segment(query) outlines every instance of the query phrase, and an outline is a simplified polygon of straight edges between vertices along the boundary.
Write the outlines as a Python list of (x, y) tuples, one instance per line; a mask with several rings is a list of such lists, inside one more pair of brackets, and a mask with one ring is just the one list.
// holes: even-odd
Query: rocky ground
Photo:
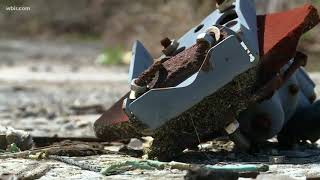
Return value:
[[(95, 64), (95, 59), (103, 47), (98, 43), (74, 43), (1, 39), (0, 44), (0, 126), (10, 126), (30, 132), (33, 136), (40, 137), (85, 137), (90, 138), (95, 137), (91, 126), (95, 119), (118, 98), (127, 91), (127, 67), (105, 67)], [(98, 171), (116, 162), (129, 161), (141, 161), (134, 157), (117, 153), (126, 142), (120, 143), (102, 143), (104, 152), (110, 152), (91, 156), (67, 158), (69, 162), (62, 162), (53, 157), (46, 159), (32, 158), (25, 159), (0, 156), (0, 173), (10, 173), (29, 178), (52, 179), (130, 179), (134, 178), (143, 179), (182, 179), (187, 171), (182, 168), (155, 168), (146, 170), (142, 168), (132, 169), (106, 177)], [(268, 164), (270, 169), (261, 179), (275, 175), (289, 175), (296, 178), (313, 177), (320, 177), (319, 155), (320, 151), (316, 146), (308, 147), (299, 147), (291, 151), (278, 151), (271, 149), (256, 155), (245, 155), (226, 151), (224, 147), (217, 147), (215, 143), (209, 142), (201, 147), (212, 151), (204, 153), (188, 153), (177, 159), (182, 162), (196, 164), (255, 164), (259, 163)], [(287, 158), (283, 164), (269, 164), (269, 157), (285, 155)], [(311, 77), (320, 85), (320, 73), (311, 73)], [(97, 168), (84, 168), (83, 164), (90, 165)], [(318, 87), (318, 94), (320, 94), (320, 88)]]

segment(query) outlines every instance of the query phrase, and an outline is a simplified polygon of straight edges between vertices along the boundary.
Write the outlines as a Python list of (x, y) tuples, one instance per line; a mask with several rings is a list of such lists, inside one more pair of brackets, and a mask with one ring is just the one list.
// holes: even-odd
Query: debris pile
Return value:
[[(139, 41), (134, 46), (129, 78), (131, 91), (122, 98), (96, 121), (94, 125), (96, 135), (105, 140), (113, 140), (150, 135), (155, 137), (147, 157), (168, 161), (175, 157), (185, 149), (219, 136), (227, 135), (239, 147), (246, 151), (252, 148), (258, 143), (262, 142), (278, 134), (283, 130), (284, 137), (290, 137), (297, 125), (289, 130), (284, 130), (302, 114), (310, 110), (314, 115), (304, 127), (310, 127), (318, 124), (315, 120), (319, 118), (319, 109), (315, 103), (316, 97), (314, 90), (315, 85), (303, 69), (307, 62), (307, 55), (297, 51), (297, 45), (302, 35), (310, 30), (318, 24), (320, 20), (317, 10), (311, 5), (307, 5), (284, 12), (256, 16), (255, 9), (249, 0), (236, 0), (234, 1), (219, 1), (217, 5), (218, 9), (211, 14), (198, 26), (192, 29), (178, 40), (162, 39), (161, 44), (163, 48), (163, 55), (153, 61), (150, 55)], [(309, 128), (300, 131), (313, 131), (304, 137), (296, 136), (295, 142), (302, 140), (318, 139), (320, 136)], [(287, 143), (285, 138), (281, 138), (283, 144)]]

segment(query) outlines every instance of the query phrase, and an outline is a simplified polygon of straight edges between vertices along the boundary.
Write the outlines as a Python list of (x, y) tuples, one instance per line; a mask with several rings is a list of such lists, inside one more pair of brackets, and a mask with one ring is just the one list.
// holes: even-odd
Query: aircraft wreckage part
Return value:
[(138, 78), (138, 76), (142, 73), (153, 64), (153, 59), (149, 52), (148, 52), (140, 41), (136, 41), (133, 46), (132, 51), (132, 58), (130, 62), (129, 77), (128, 82), (131, 83), (133, 79)]
[[(149, 158), (158, 158), (159, 160), (168, 161), (180, 153), (186, 148), (199, 144), (199, 140), (204, 141), (203, 134), (206, 132), (211, 132), (213, 133), (225, 128), (229, 124), (234, 121), (234, 117), (241, 111), (245, 109), (250, 103), (250, 99), (252, 96), (252, 89), (254, 89), (256, 78), (257, 68), (253, 68), (241, 74), (225, 86), (217, 91), (213, 94), (207, 97), (187, 111), (167, 122), (155, 131), (153, 144), (152, 144), (150, 153), (148, 154)], [(197, 134), (199, 135), (199, 139), (198, 138)]]
[[(205, 129), (215, 131), (219, 131), (234, 121), (234, 117), (237, 117), (240, 112), (256, 102), (262, 102), (259, 100), (266, 100), (269, 94), (279, 89), (294, 73), (298, 68), (306, 63), (306, 59), (302, 58), (297, 54), (297, 56), (288, 68), (257, 91), (255, 91), (256, 80), (257, 76), (256, 75), (258, 67), (255, 67), (237, 77), (231, 82), (212, 95), (206, 98), (192, 108), (169, 121), (164, 125), (156, 130), (154, 137), (155, 137), (149, 156), (151, 158), (158, 158), (161, 160), (169, 160), (186, 148), (196, 144), (196, 140), (201, 141), (201, 137), (196, 129)], [(239, 143), (241, 147), (246, 147), (246, 145), (241, 143), (246, 143), (246, 141), (242, 141), (242, 135), (235, 137), (229, 136), (236, 144)], [(282, 125), (275, 125), (279, 129), (272, 130), (280, 132)], [(278, 98), (279, 107), (278, 110), (282, 108), (282, 105)], [(284, 113), (281, 121), (275, 123), (284, 123)], [(187, 137), (186, 141), (182, 141), (180, 140)], [(189, 123), (189, 126), (187, 121), (191, 121), (191, 127)], [(193, 126), (194, 134), (191, 131)], [(253, 74), (256, 77), (252, 77)], [(213, 110), (212, 107), (216, 107)]]
[(199, 25), (193, 28), (184, 35), (178, 40), (179, 44), (178, 49), (183, 47), (188, 48), (192, 46), (196, 43), (196, 38), (199, 34), (204, 33), (213, 25), (222, 25), (226, 27), (231, 29), (235, 33), (241, 32), (243, 38), (246, 45), (252, 50), (252, 54), (259, 56), (259, 42), (257, 36), (256, 37), (257, 31), (257, 25), (256, 12), (254, 6), (250, 0), (238, 0), (233, 3), (236, 6), (222, 13), (217, 10), (212, 13), (206, 17), (203, 21), (199, 23)]
[[(214, 70), (206, 71), (202, 69), (207, 65), (203, 64), (201, 69), (193, 79), (188, 81), (190, 84), (183, 87), (175, 87), (169, 88), (153, 89), (138, 98), (129, 105), (128, 109), (135, 117), (137, 119), (150, 128), (155, 129), (161, 126), (168, 121), (184, 112), (200, 102), (206, 97), (212, 94), (232, 80), (233, 78), (254, 66), (249, 60), (250, 58), (247, 53), (243, 48), (238, 40), (236, 36), (231, 36), (210, 50), (208, 54), (210, 58), (208, 64), (214, 67)], [(233, 49), (233, 54), (227, 53), (230, 48)], [(146, 112), (146, 107), (151, 107)]]
[[(256, 67), (249, 69), (237, 76), (230, 82), (212, 94), (206, 97), (200, 102), (164, 124), (164, 125), (154, 131), (154, 140), (149, 157), (153, 158), (157, 157), (161, 160), (169, 160), (186, 148), (197, 144), (205, 139), (205, 136), (213, 132), (219, 131), (234, 120), (237, 115), (255, 102), (268, 99), (265, 96), (273, 93), (283, 85), (285, 79), (291, 81), (290, 77), (302, 62), (294, 62), (293, 67), (290, 66), (288, 71), (280, 75), (276, 74), (295, 54), (297, 44), (302, 34), (312, 28), (319, 22), (319, 18), (315, 9), (311, 6), (307, 6), (283, 13), (260, 16), (258, 18), (258, 27), (249, 22), (256, 20), (255, 11), (252, 15), (248, 1), (242, 0), (237, 0), (234, 9), (229, 9), (223, 13), (215, 11), (196, 27), (191, 30), (178, 40), (179, 46), (174, 57), (168, 57), (163, 60), (159, 69), (158, 75), (151, 73), (153, 77), (149, 79), (165, 82), (159, 75), (162, 68), (166, 65), (174, 71), (178, 71), (186, 67), (190, 59), (189, 54), (196, 58), (196, 53), (199, 47), (195, 45), (197, 36), (201, 33), (205, 33), (208, 28), (215, 24), (218, 26), (224, 25), (231, 29), (244, 43), (247, 47), (247, 52), (252, 55), (249, 60), (258, 55), (259, 48), (263, 62), (262, 67), (266, 76), (265, 81), (257, 87), (257, 73), (262, 69)], [(202, 61), (193, 67), (195, 75), (189, 77), (182, 75), (185, 78), (174, 77), (178, 80), (172, 80), (172, 86), (166, 83), (154, 84), (166, 91), (173, 88), (185, 88), (192, 84), (201, 70), (198, 72), (205, 58), (201, 58)], [(130, 121), (124, 116), (125, 122), (120, 125), (137, 121), (128, 109), (131, 103), (138, 100), (151, 90), (132, 101), (125, 104), (126, 113), (130, 115)], [(299, 88), (298, 97), (298, 107), (308, 106), (309, 101)], [(106, 120), (101, 120), (100, 124), (95, 122), (95, 126), (108, 126), (117, 121), (111, 120), (112, 116), (103, 116)], [(168, 64), (176, 58), (177, 62), (184, 59), (187, 64)], [(248, 7), (248, 13), (239, 14), (237, 10), (244, 10), (239, 7), (241, 7)], [(291, 92), (296, 93), (298, 88), (291, 86), (286, 86)], [(284, 110), (283, 114), (291, 114), (291, 107)], [(257, 37), (252, 35), (256, 33), (259, 28), (259, 46)], [(117, 106), (114, 112), (121, 112), (121, 107)], [(224, 36), (222, 41), (226, 41), (230, 36)], [(211, 67), (208, 72), (215, 70), (215, 65)], [(145, 112), (155, 105), (150, 106), (146, 106)], [(284, 18), (287, 20), (279, 23), (279, 19)], [(108, 140), (108, 136), (97, 136)], [(216, 63), (215, 58), (208, 62)], [(282, 104), (287, 104), (294, 101), (294, 99), (287, 102)], [(290, 116), (284, 115), (284, 121)], [(119, 133), (127, 133), (120, 129)], [(255, 95), (254, 90), (260, 89)], [(242, 17), (246, 23), (241, 22)], [(194, 97), (189, 94), (189, 98)], [(103, 122), (109, 122), (104, 125)], [(239, 33), (241, 29), (243, 33)]]
[[(203, 141), (204, 134), (209, 131), (214, 132), (220, 131), (225, 128), (228, 124), (232, 123), (239, 113), (254, 103), (266, 98), (271, 93), (282, 86), (284, 82), (284, 80), (291, 76), (291, 74), (300, 62), (298, 59), (297, 61), (291, 64), (287, 70), (272, 80), (254, 93), (256, 84), (258, 67), (252, 68), (236, 77), (235, 79), (213, 94), (207, 97), (187, 111), (169, 121), (155, 131), (153, 143), (148, 154), (150, 158), (158, 158), (159, 160), (166, 161), (170, 160), (181, 152), (186, 148), (194, 146)], [(243, 137), (241, 133), (240, 136), (229, 136), (243, 147), (246, 147), (246, 138), (244, 142)]]
[[(305, 96), (303, 92), (299, 90), (302, 88), (306, 88), (301, 86), (302, 85), (308, 85), (308, 88), (313, 87), (309, 90), (313, 90), (314, 87), (312, 85), (314, 84), (311, 80), (306, 82), (304, 78), (302, 84), (300, 82), (296, 77), (301, 74), (302, 67), (296, 68), (301, 65), (305, 64), (307, 57), (303, 56), (298, 52), (295, 58), (282, 68), (280, 72), (286, 76), (286, 72), (291, 72), (296, 71), (291, 75), (287, 75), (290, 79), (286, 80), (279, 90), (275, 92), (271, 98), (259, 103), (256, 103), (240, 114), (239, 119), (241, 126), (241, 131), (245, 133), (249, 138), (255, 141), (264, 141), (277, 135), (286, 124), (292, 117), (297, 110), (299, 110), (299, 102), (300, 98)], [(310, 105), (312, 104), (305, 99), (304, 105)], [(309, 78), (307, 74), (304, 74), (305, 78)]]
[(249, 107), (249, 109), (239, 114), (239, 118), (240, 126), (242, 132), (251, 139), (257, 141), (263, 141), (274, 136), (276, 134), (280, 132), (284, 124), (284, 120), (285, 116), (278, 93), (275, 93), (271, 99), (257, 104)]
[[(250, 1), (244, 0), (236, 0), (235, 7), (223, 13), (216, 11), (213, 13), (215, 20), (209, 23), (205, 20), (201, 32), (193, 32), (184, 36), (179, 40), (179, 44), (187, 47), (196, 42), (196, 44), (174, 57), (163, 62), (163, 67), (166, 72), (166, 77), (160, 78), (161, 72), (159, 70), (159, 77), (154, 88), (145, 93), (132, 102), (128, 99), (127, 104), (125, 108), (128, 115), (146, 125), (151, 129), (155, 129), (160, 127), (169, 120), (178, 116), (200, 102), (206, 97), (212, 94), (225, 85), (238, 75), (257, 65), (259, 61), (258, 47), (257, 26), (255, 16), (256, 13)], [(216, 34), (210, 34), (206, 32), (212, 28), (212, 24), (216, 24), (224, 36), (220, 42), (216, 43)], [(233, 13), (234, 19), (225, 20), (230, 14), (228, 13)], [(232, 21), (236, 23), (232, 26), (227, 25)], [(145, 77), (140, 75), (138, 80)], [(234, 53), (227, 53), (232, 49)], [(159, 83), (160, 79), (165, 80)], [(213, 31), (219, 34), (219, 31)], [(155, 67), (151, 65), (150, 69)], [(226, 25), (222, 26), (218, 23)]]
[(278, 135), (278, 139), (281, 145), (290, 146), (300, 142), (301, 140), (304, 141), (309, 140), (314, 143), (315, 142), (320, 138), (320, 130), (319, 132), (320, 123), (319, 118), (320, 120), (320, 100), (318, 100), (318, 101), (307, 107), (302, 108), (298, 110), (297, 111), (293, 117)]
[(290, 11), (283, 12), (258, 16), (258, 21), (260, 52), (262, 57), (261, 61), (265, 72), (278, 72), (290, 59), (294, 57), (296, 50), (297, 45), (302, 34), (303, 34), (311, 29), (319, 23), (319, 16), (317, 12), (316, 8), (310, 5), (305, 5), (305, 6), (290, 10)]
[(93, 126), (95, 134), (97, 137), (103, 139), (107, 141), (112, 141), (131, 138), (134, 137), (141, 137), (142, 133), (141, 135), (142, 130), (137, 125), (130, 122), (129, 121), (128, 117), (124, 112), (122, 109), (124, 99), (127, 98), (128, 94), (126, 94), (109, 109), (105, 112), (103, 114), (100, 118), (95, 121)]

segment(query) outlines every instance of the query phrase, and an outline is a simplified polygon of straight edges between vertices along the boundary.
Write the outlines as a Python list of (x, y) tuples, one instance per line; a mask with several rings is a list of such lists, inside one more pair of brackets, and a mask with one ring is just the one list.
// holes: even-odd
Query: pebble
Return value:
[(136, 138), (132, 138), (128, 144), (128, 146), (127, 144), (128, 149), (137, 150), (143, 150), (143, 142), (140, 140)]
[(71, 122), (66, 124), (63, 126), (64, 129), (71, 130), (75, 129), (75, 127)]

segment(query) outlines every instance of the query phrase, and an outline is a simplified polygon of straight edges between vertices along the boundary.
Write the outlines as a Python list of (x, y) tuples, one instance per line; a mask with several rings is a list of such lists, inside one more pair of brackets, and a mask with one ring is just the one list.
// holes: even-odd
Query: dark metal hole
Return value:
[(204, 24), (200, 24), (202, 25), (197, 26), (194, 31), (194, 33), (196, 33), (200, 31), (204, 26)]
[(178, 48), (174, 54), (175, 55), (176, 55), (185, 50), (187, 48), (184, 46), (179, 48)]
[(229, 28), (233, 27), (234, 26), (239, 22), (236, 21), (230, 21), (232, 22), (228, 22), (225, 26)]
[(221, 25), (223, 25), (238, 18), (238, 17), (237, 13), (233, 10), (233, 11), (226, 15), (220, 20), (218, 24)]

